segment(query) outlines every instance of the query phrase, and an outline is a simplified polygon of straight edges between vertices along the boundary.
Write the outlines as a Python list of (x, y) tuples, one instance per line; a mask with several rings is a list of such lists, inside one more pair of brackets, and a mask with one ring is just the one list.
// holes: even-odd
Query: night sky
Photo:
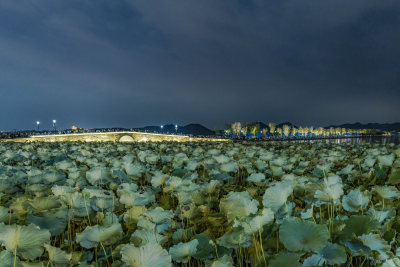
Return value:
[(75, 0), (14, 0), (0, 2), (0, 130), (35, 129), (35, 121), (40, 119), (42, 127), (50, 129), (52, 120), (57, 119), (59, 128), (69, 128), (73, 125), (86, 128), (103, 127), (138, 127), (147, 125), (200, 123), (211, 128), (235, 121), (291, 122), (300, 125), (324, 125), (352, 122), (400, 122), (400, 0), (366, 0), (286, 0), (272, 1), (250, 0)]

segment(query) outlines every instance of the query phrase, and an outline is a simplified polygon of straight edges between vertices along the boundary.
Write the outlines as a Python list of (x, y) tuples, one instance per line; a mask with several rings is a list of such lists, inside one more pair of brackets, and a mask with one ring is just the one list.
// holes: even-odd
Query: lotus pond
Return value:
[(400, 221), (398, 216), (400, 211), (400, 146), (392, 144), (356, 144), (263, 142), (255, 143), (172, 143), (0, 143), (0, 241), (1, 245), (0, 266), (146, 266), (151, 267), (184, 266), (286, 266), (400, 266)]

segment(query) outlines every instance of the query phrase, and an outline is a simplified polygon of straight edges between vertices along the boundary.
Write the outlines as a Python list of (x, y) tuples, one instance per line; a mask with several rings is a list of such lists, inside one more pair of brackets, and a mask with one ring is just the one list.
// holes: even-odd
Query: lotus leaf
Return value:
[(358, 190), (351, 190), (347, 195), (343, 196), (342, 202), (343, 208), (347, 211), (352, 212), (356, 212), (367, 207), (370, 200), (369, 197), (362, 193)]
[(342, 264), (346, 262), (347, 258), (346, 252), (344, 248), (344, 247), (341, 246), (337, 244), (328, 243), (326, 247), (322, 249), (319, 253), (321, 257), (322, 258), (323, 258), (325, 262), (332, 265), (335, 264)]
[(162, 186), (168, 178), (168, 175), (164, 174), (161, 172), (156, 172), (151, 179), (151, 183), (153, 187), (157, 188)]
[(367, 234), (374, 230), (379, 229), (379, 224), (375, 219), (370, 216), (366, 215), (353, 215), (346, 221), (345, 222), (345, 226), (341, 234), (342, 239), (346, 240), (350, 239), (355, 236), (359, 236), (363, 234)]
[(350, 175), (348, 174), (352, 173), (353, 169), (355, 166), (354, 164), (350, 164), (348, 165), (340, 171), (336, 173), (339, 175)]
[(371, 234), (364, 234), (360, 236), (359, 235), (359, 239), (363, 244), (364, 245), (368, 247), (373, 251), (375, 251), (379, 252), (380, 256), (380, 260), (389, 258), (386, 252), (390, 251), (390, 245), (388, 245), (386, 241), (381, 238), (378, 234), (374, 234), (370, 233)]
[(14, 262), (14, 255), (13, 253), (6, 250), (2, 250), (4, 251), (0, 252), (0, 267), (9, 267), (13, 266), (18, 267), (22, 267), (22, 266), (21, 262), (17, 256)]
[(166, 250), (162, 248), (159, 244), (153, 243), (149, 243), (142, 247), (138, 248), (134, 246), (129, 244), (124, 246), (121, 250), (122, 260), (125, 264), (131, 267), (171, 267), (172, 265), (171, 261), (171, 257)]
[(238, 227), (234, 228), (233, 229), (233, 230), (224, 234), (217, 243), (221, 246), (223, 246), (226, 248), (238, 249), (239, 247), (243, 247), (245, 248), (250, 246), (252, 241), (253, 235), (247, 234), (246, 234), (242, 228)]
[(136, 224), (139, 220), (140, 216), (147, 210), (144, 206), (133, 206), (126, 211), (123, 217), (125, 223), (130, 224)]
[(205, 233), (200, 233), (202, 234), (198, 234), (195, 236), (195, 240), (198, 240), (199, 243), (197, 247), (197, 251), (196, 254), (193, 255), (194, 258), (202, 260), (208, 259), (210, 255), (214, 250), (214, 248), (210, 243), (211, 239), (209, 235)]
[(229, 255), (225, 255), (221, 257), (218, 260), (214, 261), (211, 265), (211, 267), (234, 267), (233, 262), (233, 261), (232, 257), (228, 256)]
[(399, 192), (396, 187), (392, 186), (377, 186), (373, 188), (373, 191), (376, 192), (381, 199), (387, 199), (398, 198), (399, 196)]
[(138, 206), (145, 206), (149, 204), (150, 203), (155, 201), (155, 197), (153, 193), (149, 190), (144, 191), (134, 192), (129, 191), (125, 193), (122, 194), (119, 201), (127, 207)]
[(308, 219), (313, 218), (313, 205), (312, 207), (306, 210), (301, 213), (301, 219)]
[(0, 205), (0, 223), (5, 223), (14, 222), (17, 218), (16, 214), (17, 212), (13, 210), (8, 209), (10, 208), (2, 207)]
[(62, 218), (57, 218), (39, 217), (29, 214), (26, 219), (26, 222), (37, 226), (41, 229), (48, 229), (52, 236), (55, 236), (61, 234), (65, 229), (67, 225), (66, 220)]
[(350, 249), (351, 253), (355, 256), (364, 255), (368, 255), (371, 253), (371, 249), (363, 244), (361, 241), (357, 240), (351, 240), (353, 241), (349, 241), (345, 242), (345, 245)]
[(253, 234), (257, 233), (262, 232), (263, 226), (268, 224), (272, 222), (274, 219), (274, 214), (271, 209), (267, 208), (266, 208), (262, 210), (262, 215), (253, 217), (247, 217), (239, 221), (235, 219), (234, 226), (235, 227), (239, 227), (239, 226), (243, 228), (245, 233), (248, 234)]
[(185, 263), (189, 261), (190, 257), (194, 256), (198, 249), (197, 247), (199, 243), (198, 239), (194, 239), (189, 242), (183, 243), (181, 242), (176, 245), (172, 246), (169, 251), (169, 253), (174, 261), (178, 262), (182, 262)]
[(113, 244), (121, 239), (123, 232), (120, 223), (116, 223), (108, 227), (98, 226), (98, 225), (86, 227), (84, 231), (76, 234), (76, 239), (79, 244), (83, 247), (88, 249), (96, 247), (101, 241), (104, 245), (108, 245)]
[(221, 211), (225, 213), (227, 217), (230, 222), (235, 221), (233, 219), (246, 217), (252, 214), (255, 214), (258, 210), (257, 206), (260, 204), (256, 200), (252, 199), (247, 190), (242, 192), (230, 192), (227, 197), (220, 202), (220, 207)]
[(378, 156), (378, 159), (380, 166), (386, 167), (390, 167), (393, 163), (395, 156), (394, 158), (394, 154), (389, 154), (391, 155), (384, 155)]
[(148, 218), (153, 222), (157, 224), (165, 223), (169, 223), (174, 216), (172, 212), (168, 210), (166, 211), (162, 208), (160, 207), (156, 207), (156, 208), (149, 211), (147, 211), (142, 215)]
[(291, 266), (295, 267), (299, 267), (303, 266), (299, 263), (300, 255), (295, 253), (280, 253), (277, 257), (271, 260), (270, 261), (268, 266), (273, 267)]
[(379, 210), (373, 209), (372, 207), (368, 210), (367, 214), (369, 214), (369, 215), (380, 223), (382, 223), (386, 221), (384, 220), (388, 220), (390, 221), (394, 219), (395, 219), (396, 211), (394, 208), (388, 208), (383, 210)]
[(249, 182), (259, 183), (265, 181), (265, 175), (261, 173), (254, 173), (250, 175), (247, 179), (248, 183)]
[(105, 183), (109, 177), (110, 172), (107, 168), (101, 167), (96, 167), (91, 169), (86, 172), (86, 178), (90, 184), (95, 185), (102, 184), (100, 183)]
[(280, 182), (266, 190), (263, 196), (263, 203), (264, 207), (266, 207), (270, 208), (276, 213), (286, 202), (288, 197), (292, 194), (293, 190), (293, 182), (291, 181), (282, 181), (284, 182)]
[(168, 237), (161, 235), (153, 230), (145, 229), (138, 229), (132, 234), (131, 239), (138, 247), (143, 246), (149, 243), (157, 243), (162, 244), (166, 242)]
[(221, 165), (220, 169), (222, 172), (229, 173), (233, 173), (237, 172), (239, 167), (238, 166), (236, 162), (227, 162), (229, 163), (225, 163)]
[(394, 171), (392, 171), (392, 172), (389, 176), (389, 183), (393, 185), (397, 185), (400, 184), (400, 171), (398, 170)]
[(35, 198), (29, 203), (35, 210), (40, 211), (47, 210), (55, 208), (59, 208), (61, 205), (60, 201), (54, 196), (50, 196), (46, 197), (39, 197)]
[(44, 244), (44, 246), (48, 253), (49, 257), (49, 262), (55, 265), (56, 266), (67, 266), (69, 263), (72, 257), (72, 254), (64, 251), (59, 248), (51, 246), (47, 244)]
[(56, 172), (57, 171), (47, 171), (49, 172), (45, 172), (41, 175), (43, 175), (43, 179), (48, 183), (53, 184), (60, 181), (64, 180), (66, 177), (65, 173), (64, 173), (60, 171)]
[(333, 203), (332, 202), (337, 204), (340, 200), (341, 195), (344, 193), (343, 188), (342, 182), (339, 176), (331, 176), (326, 179), (325, 177), (324, 180), (324, 184), (325, 186), (323, 190), (317, 190), (314, 197), (320, 201), (320, 202), (331, 203)]
[(50, 240), (50, 231), (43, 229), (43, 230), (36, 226), (32, 224), (26, 226), (14, 225), (6, 225), (2, 223), (0, 226), (0, 242), (6, 247), (7, 251), (12, 253), (16, 253), (24, 258), (32, 260), (42, 255), (44, 249), (43, 247), (44, 243), (48, 243)]
[(309, 221), (303, 221), (297, 218), (293, 218), (293, 219), (285, 221), (281, 226), (279, 230), (279, 235), (282, 242), (288, 250), (293, 251), (318, 251), (326, 246), (329, 238), (329, 234), (327, 226), (317, 224)]

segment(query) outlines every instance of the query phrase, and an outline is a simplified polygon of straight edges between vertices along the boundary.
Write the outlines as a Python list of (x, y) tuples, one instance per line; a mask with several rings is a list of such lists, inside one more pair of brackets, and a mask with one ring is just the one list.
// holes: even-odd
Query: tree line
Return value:
[[(279, 127), (273, 122), (269, 122), (268, 127), (261, 128), (260, 123), (254, 123), (234, 122), (234, 123), (225, 125), (224, 131), (224, 135), (229, 136), (233, 135), (237, 137), (242, 137), (240, 136), (256, 138), (257, 137), (297, 137), (318, 136), (325, 137), (332, 136), (355, 135), (374, 134), (378, 130), (370, 129), (352, 129), (337, 127), (323, 128), (325, 127), (301, 126), (297, 127), (288, 124), (284, 124)], [(216, 130), (216, 134), (219, 135), (222, 133)]]

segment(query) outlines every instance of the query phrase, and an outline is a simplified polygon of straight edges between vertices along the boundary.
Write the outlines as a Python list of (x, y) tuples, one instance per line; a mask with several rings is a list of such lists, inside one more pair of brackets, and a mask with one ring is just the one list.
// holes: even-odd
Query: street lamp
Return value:
[(38, 132), (39, 130), (40, 121), (36, 121), (37, 127)]
[(164, 126), (162, 124), (160, 127), (162, 131)]
[(175, 130), (177, 134), (178, 126), (179, 125), (175, 125)]
[(56, 120), (53, 120), (53, 128), (55, 132), (56, 130)]

